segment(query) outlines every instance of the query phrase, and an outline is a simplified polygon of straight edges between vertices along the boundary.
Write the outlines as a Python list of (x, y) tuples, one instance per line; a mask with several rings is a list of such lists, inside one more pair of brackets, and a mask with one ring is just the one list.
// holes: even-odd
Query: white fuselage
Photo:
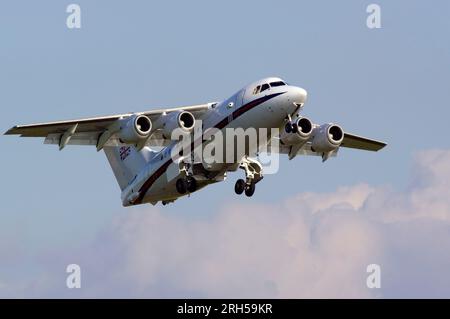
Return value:
[[(255, 88), (269, 82), (281, 80), (277, 78), (267, 78), (252, 84), (240, 90), (229, 98), (215, 105), (200, 119), (203, 123), (203, 131), (213, 127), (223, 131), (228, 128), (239, 128), (246, 129), (251, 127), (256, 129), (267, 128), (270, 137), (271, 128), (280, 128), (289, 116), (295, 112), (305, 103), (307, 95), (306, 91), (298, 87), (287, 85), (272, 87), (261, 92), (255, 93)], [(160, 151), (143, 169), (122, 193), (122, 203), (126, 206), (150, 202), (154, 203), (161, 200), (169, 201), (184, 196), (177, 192), (175, 185), (177, 178), (181, 174), (179, 162), (172, 159), (171, 153), (176, 141)], [(231, 170), (235, 170), (240, 159), (235, 163), (227, 163), (217, 171), (225, 172)], [(245, 155), (253, 154), (258, 145), (249, 145)], [(202, 187), (219, 180), (212, 178), (210, 180), (205, 179)]]

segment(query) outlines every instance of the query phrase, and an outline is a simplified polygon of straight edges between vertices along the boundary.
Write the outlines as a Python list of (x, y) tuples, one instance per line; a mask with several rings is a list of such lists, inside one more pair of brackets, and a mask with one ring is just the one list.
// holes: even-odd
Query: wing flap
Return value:
[[(267, 145), (267, 150), (263, 150), (269, 153), (273, 152), (281, 154), (288, 154), (291, 158), (291, 159), (298, 155), (303, 156), (323, 156), (323, 154), (321, 153), (316, 152), (311, 149), (311, 144), (310, 142), (306, 143), (299, 148), (297, 149), (293, 148), (296, 146), (289, 146), (280, 144), (282, 143), (277, 142), (278, 146), (274, 147), (272, 142)], [(338, 152), (339, 148), (337, 148), (329, 153), (328, 156), (331, 157), (336, 157)]]
[[(67, 143), (67, 145), (95, 145), (97, 144), (98, 136), (101, 134), (98, 132), (94, 132), (90, 133), (88, 132), (85, 132), (81, 133), (77, 133), (71, 136), (70, 140)], [(61, 138), (62, 134), (58, 134), (56, 133), (54, 134), (50, 134), (45, 138), (44, 143), (45, 144), (54, 144), (59, 145), (60, 143)], [(108, 146), (110, 145), (108, 141)]]

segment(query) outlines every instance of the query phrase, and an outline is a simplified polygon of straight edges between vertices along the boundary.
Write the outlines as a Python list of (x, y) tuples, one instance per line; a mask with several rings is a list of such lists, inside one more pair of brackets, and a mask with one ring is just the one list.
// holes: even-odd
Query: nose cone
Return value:
[(307, 98), (307, 92), (305, 89), (298, 87), (292, 87), (292, 96), (294, 103), (303, 104), (306, 102)]

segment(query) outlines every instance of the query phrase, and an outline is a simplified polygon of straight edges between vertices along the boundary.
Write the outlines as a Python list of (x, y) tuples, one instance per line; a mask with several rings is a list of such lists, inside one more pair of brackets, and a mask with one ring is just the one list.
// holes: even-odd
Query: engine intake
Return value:
[(168, 114), (161, 118), (162, 122), (162, 133), (165, 138), (170, 139), (172, 134), (173, 130), (177, 129), (181, 129), (185, 133), (190, 133), (194, 129), (195, 123), (195, 118), (191, 112), (185, 111), (178, 111), (176, 112), (172, 112)]
[(312, 132), (313, 126), (312, 122), (308, 119), (304, 117), (300, 118), (296, 122), (298, 130), (298, 134), (306, 137), (306, 136), (310, 137), (309, 136)]
[(119, 138), (123, 143), (130, 144), (136, 144), (149, 137), (152, 127), (152, 122), (147, 116), (143, 115), (134, 115), (130, 117), (122, 120), (118, 134)]
[(321, 153), (328, 152), (332, 151), (336, 149), (340, 146), (342, 142), (344, 137), (344, 133), (341, 127), (335, 124), (330, 123), (328, 124), (324, 124), (314, 129), (314, 136), (312, 141), (311, 148), (313, 151)]
[(187, 131), (191, 131), (194, 128), (195, 124), (195, 119), (191, 112), (184, 111), (179, 114), (178, 119), (179, 127)]
[(290, 146), (290, 145), (303, 144), (309, 139), (313, 131), (313, 125), (309, 118), (301, 117), (295, 120), (294, 124), (288, 123), (285, 126), (283, 130), (280, 134), (280, 139), (282, 144)]

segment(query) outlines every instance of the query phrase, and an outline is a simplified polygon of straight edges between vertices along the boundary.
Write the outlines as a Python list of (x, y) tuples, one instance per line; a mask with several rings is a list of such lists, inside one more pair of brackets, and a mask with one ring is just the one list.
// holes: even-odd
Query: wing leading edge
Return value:
[(76, 125), (76, 133), (82, 133), (86, 136), (89, 136), (85, 133), (93, 133), (97, 134), (105, 130), (115, 121), (121, 118), (125, 118), (134, 115), (147, 115), (152, 121), (156, 121), (162, 114), (181, 110), (190, 111), (196, 117), (200, 116), (207, 110), (208, 110), (212, 103), (190, 106), (155, 110), (144, 112), (120, 114), (116, 115), (71, 120), (32, 124), (28, 125), (17, 125), (8, 130), (4, 135), (20, 135), (24, 137), (46, 137), (51, 134), (63, 134)]

